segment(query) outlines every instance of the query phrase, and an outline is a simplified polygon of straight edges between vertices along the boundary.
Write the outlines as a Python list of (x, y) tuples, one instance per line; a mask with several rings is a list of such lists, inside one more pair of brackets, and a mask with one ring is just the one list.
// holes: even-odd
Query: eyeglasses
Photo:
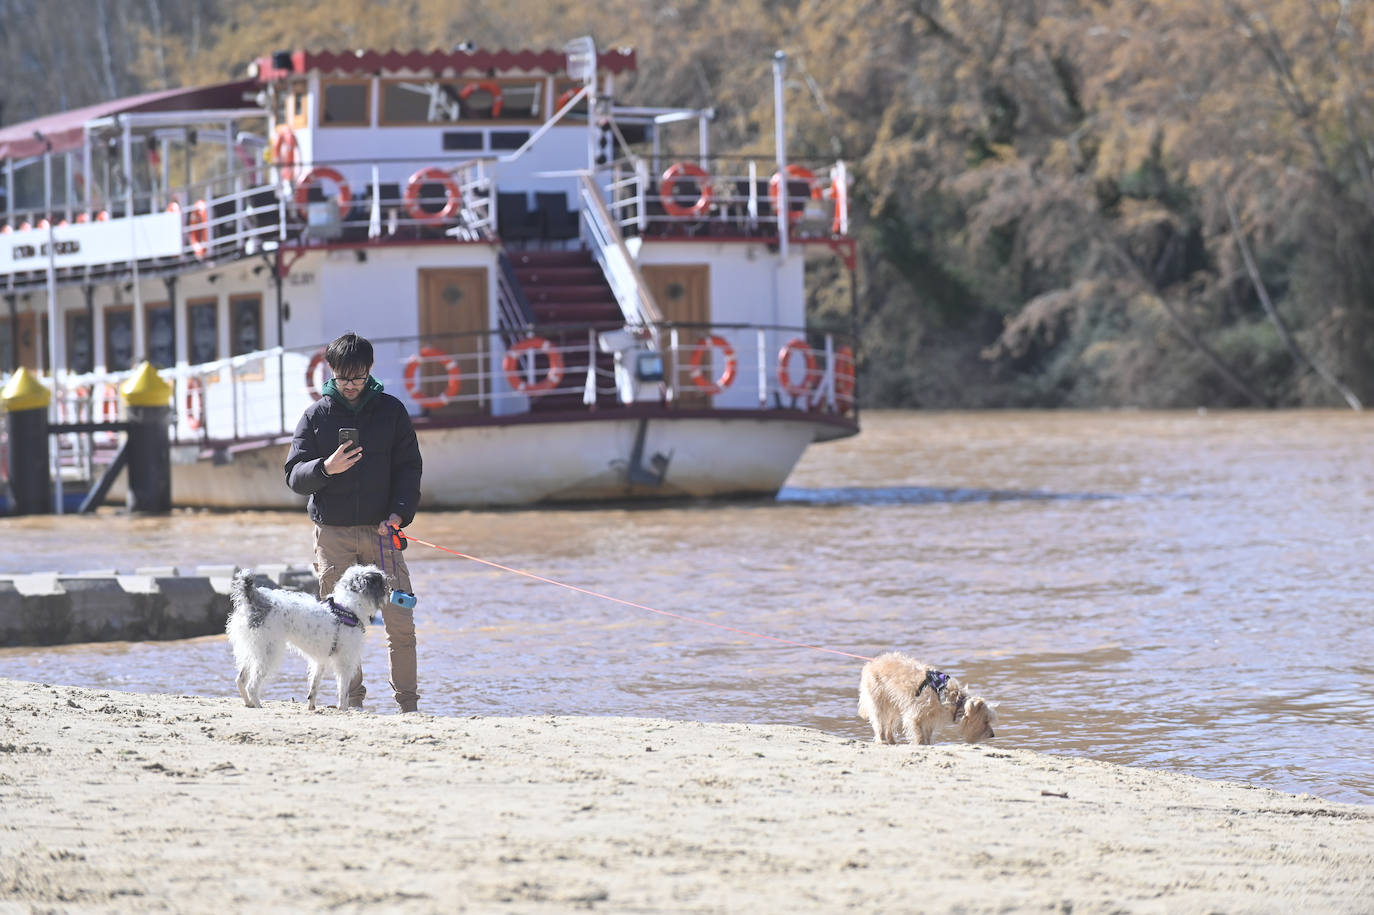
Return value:
[(366, 382), (369, 376), (364, 374), (363, 376), (345, 377), (340, 377), (336, 376), (334, 380), (340, 385), (351, 385), (362, 384)]

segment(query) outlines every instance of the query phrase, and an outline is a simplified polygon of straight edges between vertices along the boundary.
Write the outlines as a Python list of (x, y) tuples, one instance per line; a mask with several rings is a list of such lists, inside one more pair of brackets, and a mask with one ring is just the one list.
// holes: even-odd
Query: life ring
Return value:
[(460, 100), (465, 101), (478, 90), (487, 92), (492, 98), (489, 115), (492, 119), (500, 116), (503, 105), (503, 100), (500, 86), (492, 81), (475, 81), (467, 84), (460, 90), (459, 95)]
[[(105, 383), (101, 389), (99, 403), (99, 422), (106, 423), (118, 422), (120, 401), (117, 386), (112, 383)], [(118, 441), (117, 433), (108, 431), (98, 435), (104, 444), (111, 444)], [(92, 418), (94, 421), (96, 414), (96, 405), (92, 404)]]
[[(412, 356), (407, 360), (404, 371), (404, 380), (406, 391), (417, 405), (426, 408), (438, 408), (446, 405), (459, 394), (461, 386), (461, 370), (455, 358), (436, 348), (422, 345), (418, 354)], [(447, 373), (447, 386), (442, 393), (432, 396), (425, 396), (418, 377), (422, 362), (436, 362), (441, 360)]]
[(836, 398), (852, 404), (856, 385), (854, 356), (853, 349), (848, 345), (842, 345), (835, 350), (834, 357), (834, 387)]
[(291, 128), (287, 125), (277, 125), (272, 147), (272, 161), (279, 168), (280, 179), (284, 182), (289, 182), (293, 180), (295, 173), (295, 168), (299, 154), (299, 144), (295, 135)]
[(325, 363), (325, 349), (321, 348), (313, 354), (305, 373), (306, 390), (313, 401), (318, 401), (323, 398), (318, 386), (315, 381), (315, 374), (319, 367)]
[[(689, 377), (695, 385), (710, 394), (719, 394), (731, 385), (736, 375), (738, 366), (735, 353), (728, 341), (718, 335), (708, 335), (699, 339), (697, 347), (690, 360), (691, 370)], [(725, 367), (719, 377), (712, 381), (706, 377), (703, 364), (707, 353), (712, 347), (721, 349), (725, 360)]]
[(185, 417), (187, 425), (192, 431), (198, 431), (203, 428), (205, 419), (205, 409), (203, 385), (199, 378), (192, 377), (186, 380), (185, 391)]
[[(562, 355), (549, 340), (539, 337), (529, 337), (508, 348), (503, 359), (502, 368), (511, 387), (517, 392), (536, 394), (548, 391), (558, 386), (564, 376), (564, 361)], [(544, 378), (536, 383), (530, 383), (519, 373), (521, 355), (527, 352), (531, 353), (531, 358), (541, 353), (547, 357), (549, 365)]]
[(203, 259), (207, 256), (209, 236), (208, 229), (208, 204), (202, 199), (195, 202), (188, 210), (186, 216), (187, 236), (195, 256), (199, 259)]
[[(409, 178), (404, 194), (404, 204), (412, 217), (421, 222), (434, 225), (441, 224), (450, 220), (460, 211), (462, 200), (462, 191), (450, 172), (435, 166), (431, 166), (418, 171)], [(424, 183), (441, 183), (445, 189), (446, 199), (445, 205), (440, 211), (432, 212), (425, 209), (421, 202), (420, 193)]]
[(338, 189), (337, 203), (341, 219), (346, 218), (351, 207), (351, 191), (346, 181), (340, 173), (332, 168), (320, 166), (311, 169), (302, 176), (295, 190), (295, 202), (299, 213), (305, 214), (309, 200), (309, 192), (312, 184), (323, 179), (331, 180)]
[[(823, 197), (823, 189), (813, 173), (801, 165), (789, 164), (773, 174), (769, 181), (769, 192), (775, 212), (777, 212), (780, 194), (780, 188), (785, 176), (787, 180), (802, 180), (808, 183), (810, 199), (820, 201)], [(802, 211), (791, 209), (791, 199), (789, 194), (789, 207), (788, 220), (789, 224), (796, 224), (802, 217)]]
[(562, 110), (565, 105), (573, 99), (580, 90), (580, 88), (569, 88), (560, 93), (556, 100), (554, 108), (555, 113)]
[(832, 235), (839, 236), (843, 234), (842, 230), (847, 219), (847, 187), (845, 181), (836, 176), (832, 180), (829, 193), (834, 209), (831, 229)]
[[(804, 339), (797, 337), (787, 342), (779, 351), (777, 377), (781, 389), (792, 397), (800, 397), (806, 395), (817, 386), (822, 376), (814, 352)], [(793, 384), (789, 372), (792, 355), (799, 352), (803, 356), (805, 364), (805, 373), (800, 384)]]
[[(671, 215), (683, 217), (698, 217), (704, 214), (710, 207), (713, 195), (713, 191), (709, 182), (710, 176), (706, 170), (692, 162), (678, 162), (669, 167), (663, 174), (659, 188), (660, 200), (664, 210)], [(691, 207), (684, 207), (675, 200), (675, 186), (678, 178), (689, 177), (696, 179), (700, 195)]]

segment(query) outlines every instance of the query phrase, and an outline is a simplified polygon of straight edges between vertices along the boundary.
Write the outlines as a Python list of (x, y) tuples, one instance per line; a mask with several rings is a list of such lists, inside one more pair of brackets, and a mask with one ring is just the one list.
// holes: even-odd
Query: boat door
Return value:
[[(685, 406), (710, 407), (710, 395), (701, 390), (690, 378), (691, 360), (703, 338), (710, 333), (711, 313), (709, 295), (709, 264), (675, 264), (671, 265), (642, 265), (641, 272), (667, 322), (684, 326), (678, 328), (678, 352), (676, 361), (672, 352), (665, 353), (665, 377), (673, 379), (677, 402)], [(723, 368), (712, 363), (720, 358), (719, 353), (708, 350), (702, 360), (703, 376), (708, 382), (718, 377)]]
[[(47, 334), (47, 319), (45, 315), (40, 318), (35, 312), (23, 312), (16, 316), (16, 344), (17, 365), (36, 371), (46, 368), (48, 355)], [(39, 327), (41, 320), (41, 331)]]
[[(422, 338), (421, 345), (441, 352), (448, 359), (430, 358), (422, 362), (415, 382), (406, 384), (408, 391), (417, 384), (422, 396), (437, 401), (425, 410), (430, 416), (486, 412), (489, 404), (489, 383), (481, 380), (490, 375), (487, 315), (488, 311), (488, 272), (485, 267), (420, 269), (419, 274), (419, 327)], [(459, 373), (458, 391), (451, 392), (451, 364)]]

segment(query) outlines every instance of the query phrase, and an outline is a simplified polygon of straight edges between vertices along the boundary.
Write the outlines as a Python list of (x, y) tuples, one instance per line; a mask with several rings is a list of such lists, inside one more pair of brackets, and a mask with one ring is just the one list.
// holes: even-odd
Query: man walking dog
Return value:
[[(325, 359), (334, 377), (324, 384), (321, 399), (306, 409), (297, 426), (285, 466), (286, 482), (293, 491), (308, 496), (308, 514), (315, 524), (314, 552), (321, 599), (331, 594), (343, 571), (356, 564), (379, 564), (394, 590), (413, 592), (403, 554), (393, 546), (388, 528), (402, 528), (413, 520), (420, 494), (422, 458), (407, 408), (370, 375), (374, 352), (369, 340), (350, 332), (335, 339), (326, 348)], [(388, 643), (391, 686), (402, 713), (418, 710), (416, 645), (413, 608), (390, 602), (382, 610)], [(349, 706), (360, 707), (367, 692), (360, 669), (349, 688)]]

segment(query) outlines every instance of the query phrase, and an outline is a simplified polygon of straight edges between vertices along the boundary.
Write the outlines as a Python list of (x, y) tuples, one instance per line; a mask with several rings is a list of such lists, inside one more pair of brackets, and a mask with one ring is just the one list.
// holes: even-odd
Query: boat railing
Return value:
[(659, 156), (618, 159), (604, 167), (597, 175), (615, 222), (626, 236), (701, 238), (743, 238), (777, 236), (786, 213), (787, 238), (828, 240), (848, 235), (849, 175), (845, 163), (798, 158), (779, 170), (775, 161), (746, 157)]
[[(651, 337), (644, 328), (580, 324), (528, 326), (519, 337), (500, 331), (374, 339), (374, 376), (421, 422), (453, 423), (532, 414), (552, 416), (658, 405), (663, 410), (764, 411), (826, 415), (857, 422), (854, 343), (847, 335), (806, 331), (802, 328), (735, 324), (694, 324), (662, 322)], [(290, 437), (304, 408), (323, 395), (329, 373), (322, 349), (271, 348), (199, 365), (180, 365), (159, 370), (173, 389), (170, 436), (175, 445), (212, 450), (231, 459), (235, 448)], [(131, 372), (60, 374), (55, 397), (57, 415), (67, 421), (118, 421), (124, 414), (118, 387)], [(117, 445), (118, 432), (92, 432), (64, 436), (63, 454), (89, 463), (93, 454)], [(660, 374), (644, 373), (640, 353), (653, 354)]]

